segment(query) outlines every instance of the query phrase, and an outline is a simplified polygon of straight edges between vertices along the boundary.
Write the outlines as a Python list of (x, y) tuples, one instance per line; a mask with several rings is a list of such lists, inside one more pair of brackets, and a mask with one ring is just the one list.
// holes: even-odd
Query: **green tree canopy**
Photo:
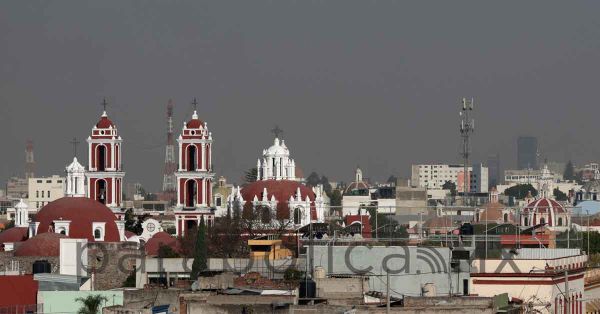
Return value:
[(442, 189), (445, 189), (450, 190), (451, 194), (451, 196), (455, 197), (457, 194), (456, 184), (454, 182), (450, 181), (446, 181), (442, 186)]
[(537, 196), (538, 192), (531, 184), (519, 184), (506, 189), (504, 192), (505, 195), (514, 197), (516, 199), (524, 199), (528, 194), (529, 191), (533, 197)]
[(77, 313), (80, 314), (98, 314), (102, 303), (109, 301), (105, 296), (101, 295), (89, 295), (84, 298), (77, 298), (76, 301), (82, 303), (82, 305), (79, 309)]
[(202, 215), (196, 239), (196, 244), (194, 254), (194, 260), (192, 266), (191, 279), (197, 279), (200, 275), (202, 273), (208, 270), (207, 263), (207, 254), (206, 231), (206, 227), (203, 215)]
[(563, 174), (563, 179), (566, 180), (575, 180), (577, 179), (576, 176), (573, 163), (569, 160), (565, 167)]
[(568, 196), (557, 188), (556, 187), (553, 191), (553, 194), (556, 200), (559, 201), (564, 201), (568, 200)]
[(256, 182), (258, 178), (258, 169), (255, 167), (254, 167), (247, 170), (244, 175), (244, 181), (246, 184)]

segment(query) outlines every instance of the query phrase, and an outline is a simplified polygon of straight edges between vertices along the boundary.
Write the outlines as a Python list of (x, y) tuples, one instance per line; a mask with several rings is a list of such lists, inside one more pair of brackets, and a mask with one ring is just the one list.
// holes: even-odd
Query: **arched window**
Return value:
[(563, 224), (563, 222), (562, 217), (559, 217), (558, 219), (558, 223), (557, 221), (558, 226), (562, 226)]
[(505, 212), (503, 216), (503, 220), (506, 224), (508, 221), (508, 214), (506, 213)]
[(545, 218), (540, 218), (540, 224), (545, 224)]
[(98, 228), (94, 230), (94, 237), (95, 239), (99, 239), (103, 236), (102, 235), (100, 228)]
[(188, 146), (187, 170), (190, 171), (195, 171), (197, 167), (197, 160), (196, 162), (197, 156), (196, 146), (194, 145), (190, 145)]
[(196, 203), (197, 192), (197, 184), (195, 180), (191, 179), (186, 182), (186, 193), (185, 206), (188, 207), (195, 207)]
[(66, 230), (65, 228), (61, 228), (57, 231), (60, 231), (57, 233), (64, 235), (66, 235)]
[(525, 217), (524, 220), (524, 225), (527, 226), (529, 225), (529, 221), (528, 217)]
[(97, 170), (100, 171), (105, 171), (106, 165), (106, 147), (103, 145), (99, 145), (97, 151)]
[(271, 211), (269, 207), (267, 206), (260, 206), (258, 209), (260, 217), (261, 222), (266, 224), (271, 222)]
[(298, 224), (297, 225), (301, 224), (302, 220), (302, 212), (300, 208), (295, 208), (293, 214), (294, 224)]

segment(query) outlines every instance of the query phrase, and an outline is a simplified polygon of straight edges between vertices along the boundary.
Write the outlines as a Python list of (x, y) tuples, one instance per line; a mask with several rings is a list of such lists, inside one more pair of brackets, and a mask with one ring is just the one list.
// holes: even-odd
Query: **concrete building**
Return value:
[(446, 295), (450, 293), (460, 295), (467, 295), (471, 293), (469, 283), (469, 272), (468, 263), (461, 261), (450, 264), (451, 251), (447, 248), (428, 247), (391, 246), (387, 247), (379, 246), (313, 246), (314, 265), (323, 267), (327, 275), (355, 275), (359, 274), (369, 277), (369, 286), (372, 291), (386, 291), (386, 273), (390, 271), (390, 290), (392, 295), (399, 297), (406, 295), (417, 296), (422, 295), (425, 285), (434, 286), (436, 295)]
[(213, 205), (216, 209), (215, 214), (216, 217), (221, 217), (227, 215), (227, 201), (229, 197), (234, 189), (234, 185), (227, 183), (226, 177), (220, 176), (216, 184), (213, 188), (212, 196), (213, 198)]
[(413, 186), (411, 185), (409, 180), (403, 179), (398, 179), (396, 185), (396, 215), (411, 214), (415, 214), (426, 210), (428, 197), (428, 192), (426, 188)]
[(57, 175), (54, 175), (50, 177), (29, 178), (28, 187), (28, 193), (29, 197), (28, 199), (29, 207), (37, 210), (49, 203), (65, 196), (65, 178)]
[[(457, 164), (420, 164), (416, 165), (412, 165), (411, 183), (415, 186), (426, 188), (429, 190), (441, 189), (448, 180), (456, 185), (457, 191), (462, 192), (464, 188), (462, 183), (464, 182), (464, 169), (463, 165)], [(468, 167), (469, 175), (469, 188), (471, 193), (483, 193), (487, 192), (488, 186), (488, 168), (480, 164)]]
[(528, 136), (522, 136), (517, 139), (517, 168), (521, 170), (526, 169), (538, 169), (538, 141), (536, 137)]
[(497, 154), (489, 155), (486, 164), (488, 168), (488, 174), (489, 178), (488, 183), (488, 187), (492, 187), (497, 185), (501, 183), (502, 177), (500, 167), (500, 156), (497, 152)]
[(584, 290), (584, 274), (588, 256), (581, 254), (580, 249), (542, 249), (528, 248), (518, 250), (518, 254), (505, 256), (501, 259), (477, 259), (472, 261), (470, 278), (471, 294), (490, 297), (503, 293), (508, 293), (510, 298), (522, 299), (528, 308), (529, 312), (539, 311), (545, 313), (585, 313)]
[(28, 195), (28, 180), (24, 178), (16, 177), (12, 177), (7, 180), (6, 186), (6, 196), (8, 199), (12, 199), (16, 200), (21, 199), (26, 199)]

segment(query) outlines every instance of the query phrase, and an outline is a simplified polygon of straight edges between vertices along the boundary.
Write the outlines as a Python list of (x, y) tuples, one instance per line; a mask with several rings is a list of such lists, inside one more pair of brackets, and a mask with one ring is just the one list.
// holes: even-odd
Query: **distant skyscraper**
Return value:
[(500, 157), (498, 153), (496, 153), (488, 156), (487, 163), (489, 178), (489, 187), (497, 186), (500, 182), (501, 177), (500, 164)]
[(35, 177), (35, 165), (33, 149), (33, 142), (32, 140), (28, 140), (26, 145), (25, 164), (25, 178), (28, 179), (34, 177)]
[(538, 142), (536, 137), (526, 136), (520, 136), (517, 141), (517, 163), (518, 169), (538, 169), (537, 159), (538, 151)]

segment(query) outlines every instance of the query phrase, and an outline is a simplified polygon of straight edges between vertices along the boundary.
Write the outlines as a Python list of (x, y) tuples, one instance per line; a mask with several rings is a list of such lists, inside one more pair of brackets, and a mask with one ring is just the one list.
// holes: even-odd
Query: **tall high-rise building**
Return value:
[(25, 178), (27, 179), (35, 177), (35, 165), (33, 149), (33, 142), (32, 140), (28, 140), (26, 145), (25, 164)]
[(538, 155), (538, 141), (536, 137), (528, 136), (520, 136), (517, 141), (517, 166), (519, 170), (526, 169), (538, 169), (538, 161), (537, 163)]
[(501, 177), (500, 162), (500, 157), (499, 153), (497, 153), (488, 156), (487, 162), (489, 181), (489, 187), (497, 186), (500, 182)]

